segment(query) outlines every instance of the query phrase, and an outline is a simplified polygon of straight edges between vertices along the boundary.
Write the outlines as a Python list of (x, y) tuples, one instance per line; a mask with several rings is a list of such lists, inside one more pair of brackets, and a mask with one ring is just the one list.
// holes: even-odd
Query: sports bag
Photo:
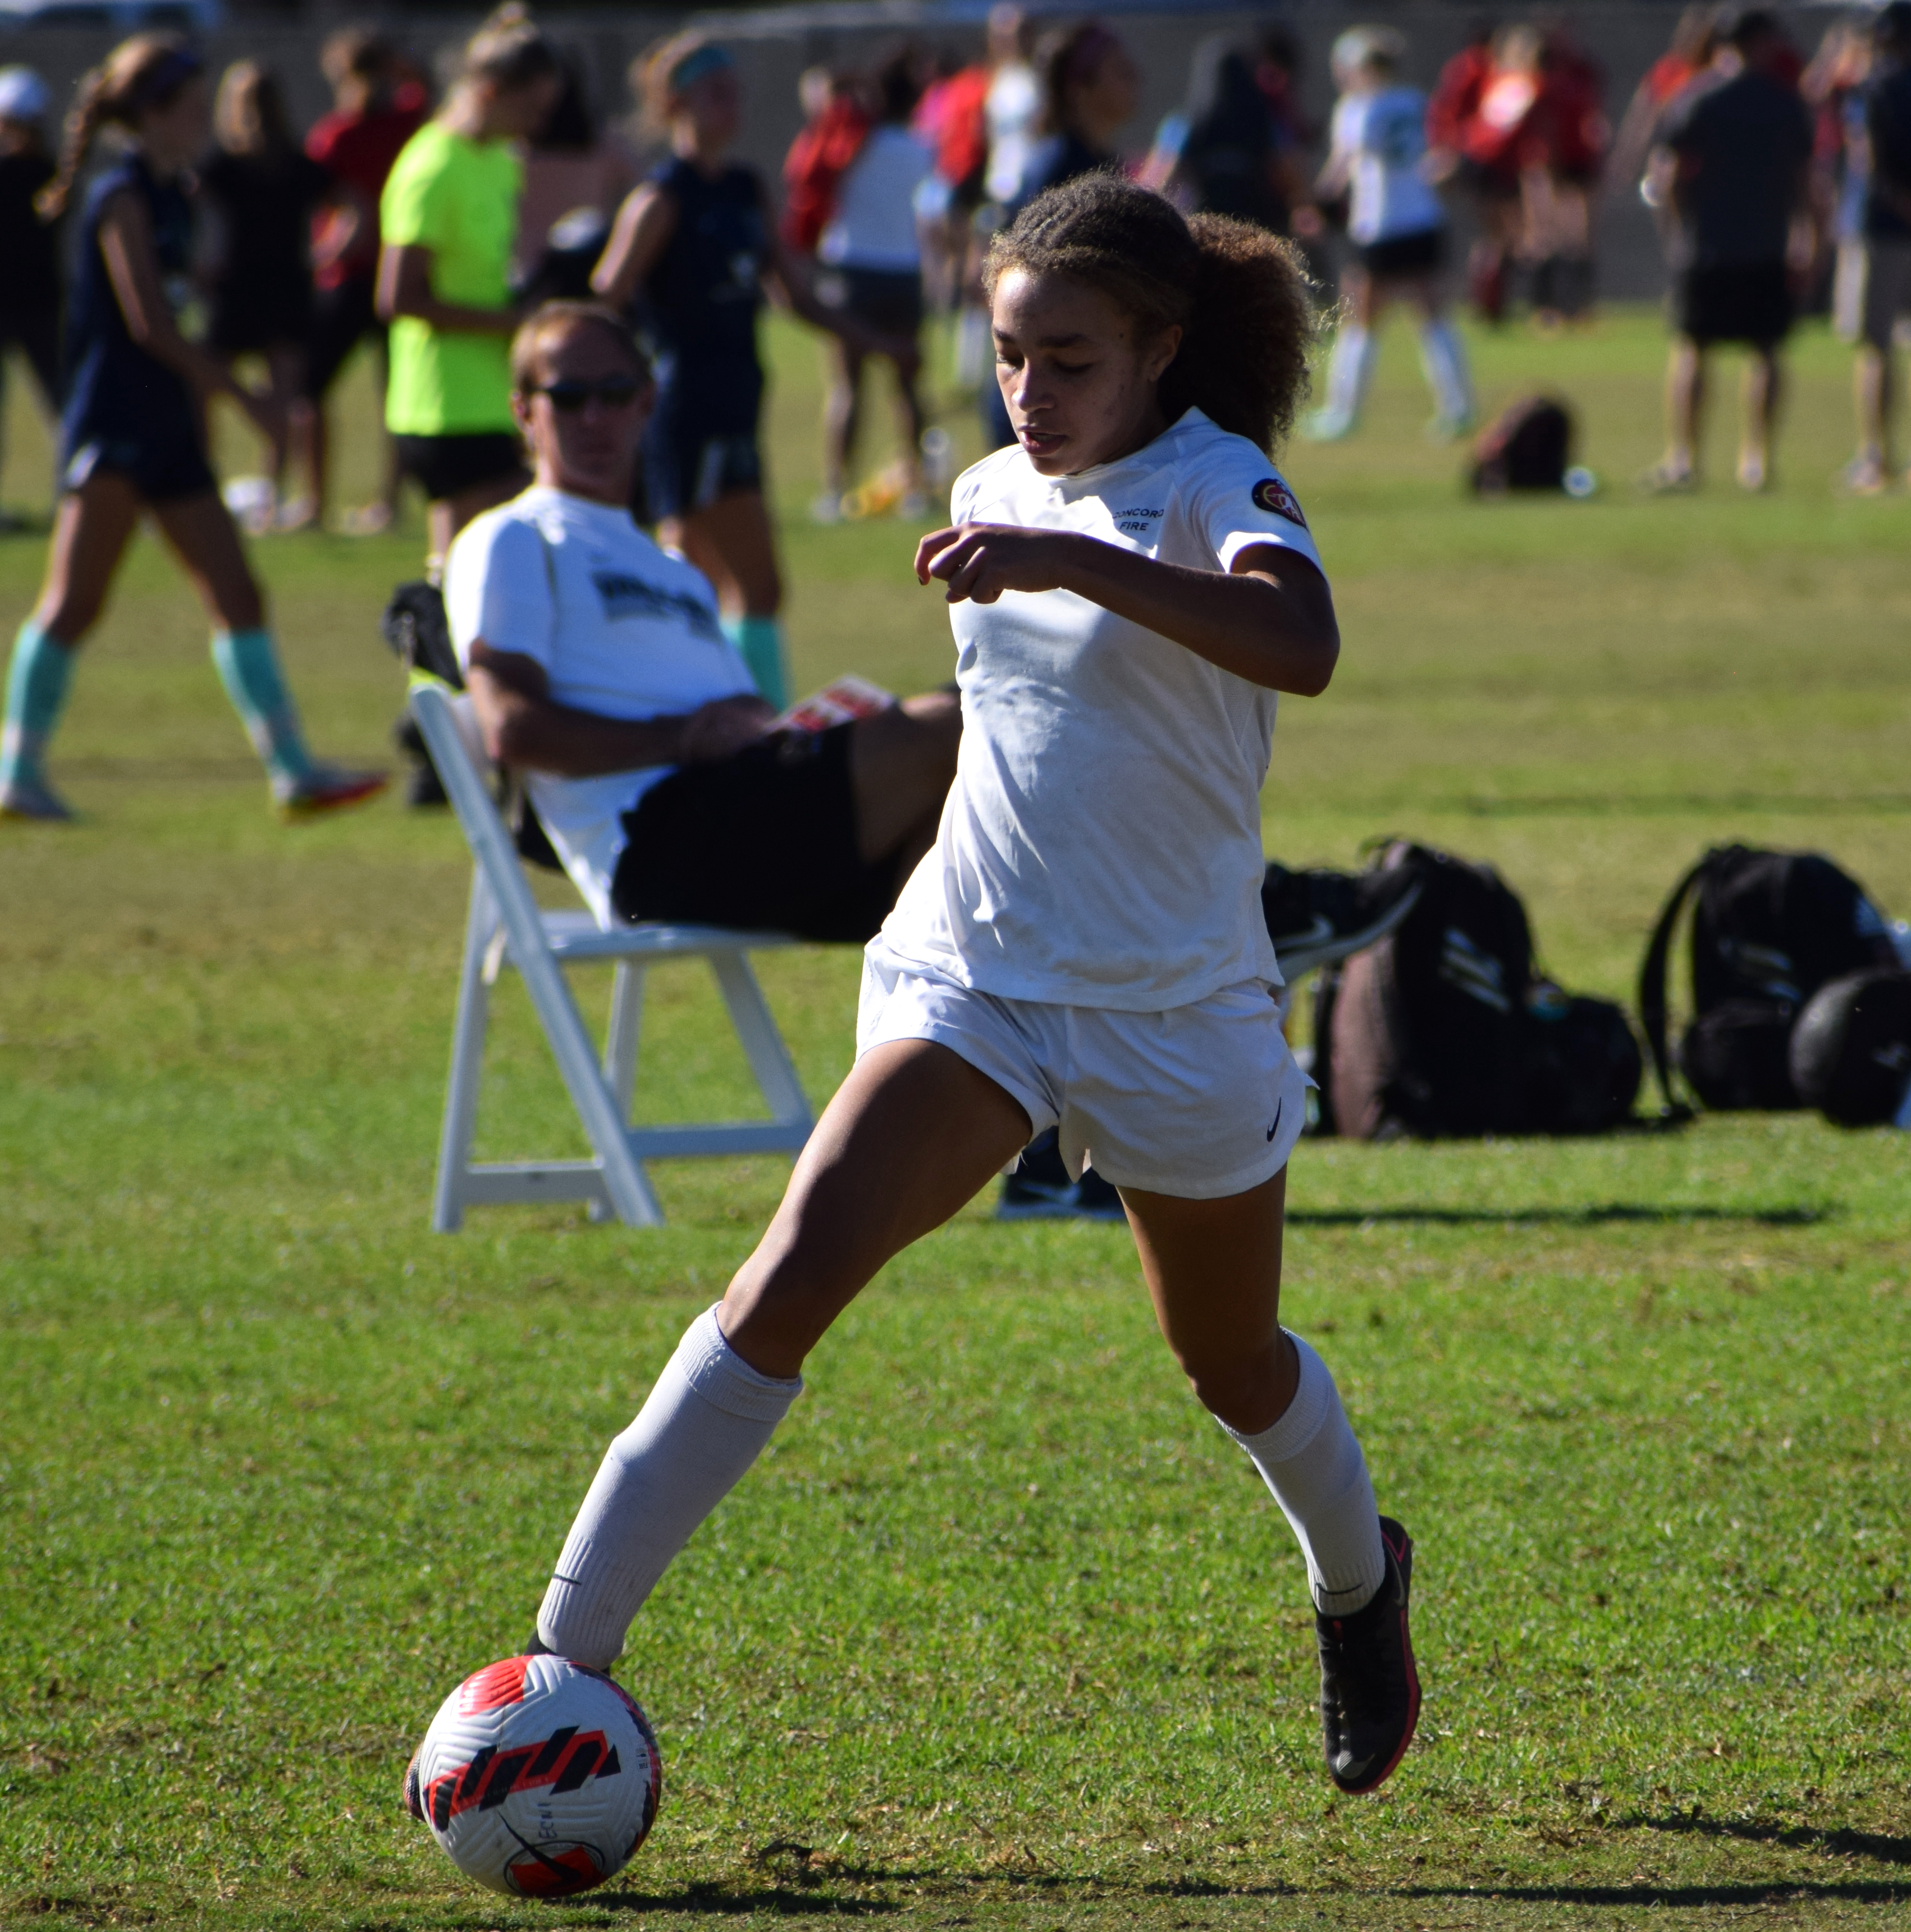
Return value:
[(1384, 938), (1322, 976), (1316, 1000), (1314, 1076), (1321, 1090), (1321, 1131), (1360, 1139), (1476, 1136), (1490, 1133), (1599, 1132), (1629, 1114), (1640, 1079), (1640, 1060), (1622, 1012), (1610, 1002), (1571, 997), (1535, 973), (1529, 924), (1522, 904), (1494, 869), (1405, 841), (1394, 841), (1376, 862), (1384, 870), (1410, 866), (1421, 875), (1421, 892), (1406, 920)]
[(1566, 406), (1554, 398), (1535, 394), (1514, 401), (1482, 431), (1476, 442), (1470, 484), (1477, 494), (1493, 496), (1513, 490), (1563, 490), (1570, 458), (1574, 425)]
[(1676, 886), (1660, 914), (1640, 970), (1639, 1014), (1667, 1116), (1685, 1112), (1672, 1091), (1665, 979), (1672, 944), (1687, 902), (1691, 902), (1691, 1021), (1676, 1046), (1676, 1066), (1702, 1103), (1716, 1109), (1794, 1110), (1804, 1104), (1792, 1079), (1789, 1056), (1792, 1027), (1803, 1007), (1828, 980), (1869, 968), (1898, 963), (1886, 921), (1856, 881), (1822, 854), (1765, 850), (1736, 844), (1710, 849)]
[(1792, 1031), (1788, 1060), (1793, 1085), (1803, 1103), (1818, 1108), (1833, 1124), (1850, 1127), (1892, 1124), (1911, 1129), (1911, 970), (1892, 966), (1845, 976), (1822, 987), (1806, 1006)]

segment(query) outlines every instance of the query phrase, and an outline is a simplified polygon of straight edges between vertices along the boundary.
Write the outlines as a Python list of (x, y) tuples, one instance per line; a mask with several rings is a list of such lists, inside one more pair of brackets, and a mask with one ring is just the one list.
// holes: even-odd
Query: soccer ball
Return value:
[(551, 1654), (502, 1659), (468, 1678), (442, 1705), (424, 1738), (406, 1795), (460, 1870), (492, 1890), (518, 1896), (556, 1898), (601, 1884), (624, 1866), (649, 1834), (661, 1799), (662, 1764), (654, 1734), (638, 1703), (608, 1676)]

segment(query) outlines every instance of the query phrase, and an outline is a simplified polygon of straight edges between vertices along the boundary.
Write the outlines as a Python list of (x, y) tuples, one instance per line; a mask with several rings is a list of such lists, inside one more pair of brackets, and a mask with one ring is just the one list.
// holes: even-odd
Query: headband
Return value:
[(203, 70), (203, 62), (190, 50), (183, 47), (170, 50), (144, 72), (130, 92), (130, 105), (137, 110), (158, 105)]
[(669, 70), (665, 84), (670, 94), (677, 94), (709, 76), (733, 68), (734, 59), (725, 48), (714, 44), (706, 44), (686, 53)]

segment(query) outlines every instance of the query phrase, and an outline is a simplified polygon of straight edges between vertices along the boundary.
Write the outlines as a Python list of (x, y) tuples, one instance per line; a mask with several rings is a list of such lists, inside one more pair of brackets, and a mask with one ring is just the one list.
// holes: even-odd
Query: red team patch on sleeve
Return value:
[(1308, 528), (1306, 520), (1296, 497), (1280, 478), (1271, 476), (1256, 484), (1250, 494), (1256, 507), (1279, 516), (1304, 530)]

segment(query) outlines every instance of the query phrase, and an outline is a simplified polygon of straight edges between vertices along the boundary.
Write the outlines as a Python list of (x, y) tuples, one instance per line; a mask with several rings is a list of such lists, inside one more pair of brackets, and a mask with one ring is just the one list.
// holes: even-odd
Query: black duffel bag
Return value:
[(1889, 966), (1846, 976), (1821, 987), (1799, 1016), (1790, 1041), (1789, 1070), (1794, 1087), (1804, 1104), (1819, 1108), (1832, 1124), (1852, 1128), (1892, 1124), (1911, 1128), (1911, 970)]
[(1687, 1112), (1672, 1091), (1665, 984), (1672, 944), (1685, 905), (1693, 904), (1690, 958), (1692, 1018), (1676, 1046), (1676, 1066), (1702, 1103), (1714, 1109), (1791, 1110), (1805, 1105), (1792, 1078), (1789, 1055), (1792, 1029), (1804, 1006), (1832, 979), (1898, 962), (1885, 919), (1857, 882), (1822, 854), (1765, 850), (1736, 844), (1709, 850), (1676, 885), (1661, 913), (1641, 966), (1639, 988), (1640, 1015), (1667, 1114)]

